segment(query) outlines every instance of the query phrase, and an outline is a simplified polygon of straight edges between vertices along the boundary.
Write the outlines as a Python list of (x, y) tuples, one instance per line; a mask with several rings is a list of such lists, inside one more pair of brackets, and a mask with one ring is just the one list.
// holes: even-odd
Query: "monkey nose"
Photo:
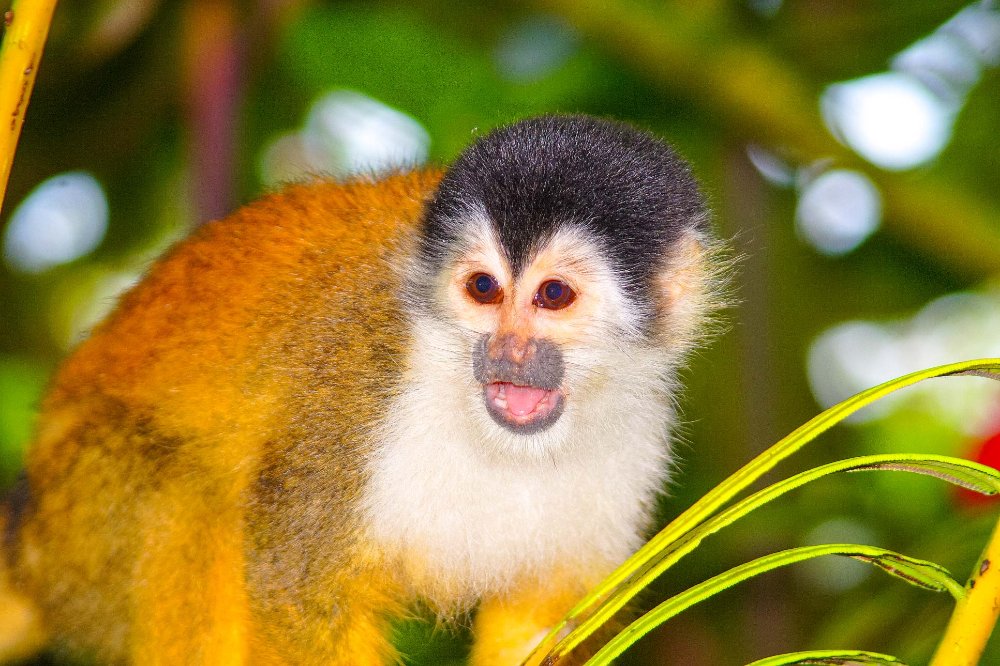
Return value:
[(490, 347), (489, 354), (491, 359), (496, 360), (506, 359), (520, 365), (531, 359), (537, 350), (537, 342), (532, 338), (524, 338), (511, 333), (500, 336), (494, 340)]

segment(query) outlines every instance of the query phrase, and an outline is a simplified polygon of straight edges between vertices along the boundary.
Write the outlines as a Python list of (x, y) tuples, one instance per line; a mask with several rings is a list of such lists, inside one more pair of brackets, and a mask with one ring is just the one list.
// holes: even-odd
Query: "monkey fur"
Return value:
[(105, 664), (385, 664), (397, 658), (387, 638), (388, 622), (420, 602), (446, 620), (475, 610), (473, 665), (516, 665), (573, 603), (640, 545), (670, 467), (677, 371), (715, 304), (717, 267), (703, 199), (687, 168), (664, 143), (627, 125), (580, 116), (546, 116), (506, 126), (474, 142), (450, 168), (291, 186), (202, 227), (160, 259), (63, 365), (44, 400), (24, 479), (8, 501), (0, 593), (0, 655), (17, 656), (43, 645)]

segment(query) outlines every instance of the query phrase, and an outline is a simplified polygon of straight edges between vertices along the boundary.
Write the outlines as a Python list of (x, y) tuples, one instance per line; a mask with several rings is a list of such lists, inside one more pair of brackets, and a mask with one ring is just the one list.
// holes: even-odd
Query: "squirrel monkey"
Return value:
[(419, 602), (447, 620), (476, 609), (472, 664), (517, 665), (543, 635), (580, 597), (640, 545), (668, 471), (677, 370), (715, 304), (717, 266), (704, 201), (686, 165), (660, 140), (626, 125), (580, 116), (548, 116), (515, 123), (478, 139), (444, 173), (432, 169), (340, 183), (320, 182), (289, 187), (201, 228), (166, 254), (63, 365), (45, 399), (24, 479), (7, 503), (0, 617), (16, 618), (0, 636), (10, 655), (32, 642), (103, 663), (166, 664), (387, 664), (397, 658), (386, 635), (389, 621)]

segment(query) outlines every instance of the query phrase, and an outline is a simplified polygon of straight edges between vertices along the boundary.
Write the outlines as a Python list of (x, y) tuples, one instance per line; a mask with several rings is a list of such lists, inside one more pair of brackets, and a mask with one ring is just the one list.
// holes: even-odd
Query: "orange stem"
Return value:
[(945, 633), (929, 666), (976, 666), (1000, 614), (1000, 522), (998, 522), (982, 555), (978, 561), (968, 583), (965, 597), (957, 602)]
[(57, 0), (14, 0), (10, 9), (5, 12), (3, 17), (5, 29), (0, 58), (0, 155), (0, 208), (3, 201), (16, 148), (55, 6)]

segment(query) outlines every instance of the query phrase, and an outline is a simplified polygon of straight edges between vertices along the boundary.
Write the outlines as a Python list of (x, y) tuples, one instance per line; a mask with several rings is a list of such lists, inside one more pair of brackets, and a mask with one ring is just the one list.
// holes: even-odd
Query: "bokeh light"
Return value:
[(73, 261), (93, 251), (101, 242), (107, 229), (109, 210), (106, 196), (100, 183), (91, 175), (85, 172), (68, 172), (48, 179), (35, 188), (16, 209), (4, 233), (4, 258), (14, 270), (29, 273), (41, 273), (55, 266)]
[(527, 82), (538, 80), (557, 68), (569, 58), (577, 48), (578, 38), (574, 30), (565, 22), (555, 17), (545, 16), (535, 16), (513, 25), (501, 38), (494, 54), (498, 69), (502, 75), (511, 80)]
[[(831, 594), (842, 593), (864, 582), (873, 571), (871, 565), (846, 557), (833, 557), (829, 556), (807, 560), (799, 565), (799, 575), (811, 587), (825, 593)], [(804, 535), (802, 541), (802, 546), (820, 545), (834, 543), (849, 543), (867, 545), (874, 545), (882, 541), (871, 527), (854, 518), (846, 517), (834, 517), (817, 524)]]
[[(807, 363), (809, 381), (817, 401), (826, 408), (874, 385), (917, 370), (967, 359), (1000, 357), (1000, 338), (995, 334), (1000, 328), (1000, 291), (990, 291), (983, 293), (953, 293), (934, 300), (907, 319), (886, 322), (852, 321), (836, 325), (820, 335), (810, 347)], [(996, 382), (936, 380), (906, 389), (858, 412), (851, 420), (858, 422), (891, 415), (895, 410), (913, 400), (919, 400), (922, 407), (956, 430), (972, 435), (979, 434), (993, 405), (1000, 403), (1000, 389)]]
[(796, 212), (796, 225), (801, 236), (822, 253), (833, 256), (845, 254), (856, 248), (878, 228), (881, 216), (881, 198), (875, 185), (861, 172), (843, 169), (827, 171), (807, 182), (802, 186)]
[(912, 168), (935, 157), (947, 143), (951, 135), (951, 110), (919, 80), (907, 74), (888, 72), (830, 86), (822, 96), (821, 104), (827, 124), (853, 149), (871, 162), (884, 168), (898, 170)]
[(320, 175), (343, 177), (360, 173), (377, 173), (395, 168), (416, 166), (426, 161), (430, 144), (429, 134), (414, 118), (365, 95), (350, 90), (336, 90), (323, 95), (313, 103), (301, 129), (278, 137), (265, 149), (261, 161), (261, 180), (270, 186), (297, 181)]
[(60, 282), (56, 290), (57, 297), (53, 302), (48, 314), (48, 326), (51, 337), (60, 348), (68, 350), (79, 344), (102, 319), (113, 309), (121, 295), (139, 281), (142, 273), (138, 270), (118, 270), (103, 266), (95, 265), (77, 270)]
[(789, 164), (773, 152), (758, 144), (749, 144), (746, 148), (746, 153), (750, 162), (765, 179), (774, 186), (783, 188), (792, 186), (796, 179), (796, 170)]

